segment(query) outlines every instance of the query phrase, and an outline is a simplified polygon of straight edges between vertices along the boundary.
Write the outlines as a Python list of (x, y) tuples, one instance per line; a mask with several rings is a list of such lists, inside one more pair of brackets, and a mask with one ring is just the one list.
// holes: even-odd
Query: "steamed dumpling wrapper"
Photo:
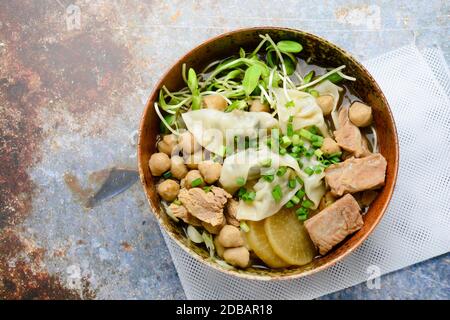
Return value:
[(244, 137), (248, 137), (253, 140), (260, 135), (264, 135), (267, 129), (276, 127), (278, 124), (277, 120), (269, 113), (265, 112), (247, 112), (239, 110), (235, 110), (231, 112), (224, 112), (212, 109), (203, 109), (199, 110), (191, 111), (182, 114), (182, 116), (187, 128), (193, 135), (197, 142), (206, 149), (214, 153), (219, 154), (223, 153), (223, 150), (227, 143), (233, 143), (235, 136)]
[(336, 85), (330, 81), (326, 80), (321, 82), (317, 85), (312, 88), (317, 91), (321, 96), (326, 95), (333, 97), (333, 108), (331, 114), (332, 119), (335, 127), (337, 130), (339, 127), (339, 122), (337, 108), (340, 96), (339, 92), (342, 91), (342, 88)]
[[(251, 202), (246, 202), (240, 199), (237, 213), (237, 218), (247, 220), (258, 221), (268, 217), (279, 211), (295, 194), (302, 187), (298, 182), (293, 190), (288, 185), (291, 173), (294, 173), (304, 181), (306, 195), (314, 204), (314, 208), (317, 208), (321, 199), (325, 192), (323, 181), (324, 174), (308, 176), (305, 172), (301, 170), (296, 160), (289, 155), (280, 155), (267, 148), (258, 150), (251, 148), (235, 154), (226, 158), (223, 164), (220, 180), (222, 187), (229, 192), (233, 193), (241, 187), (237, 183), (237, 178), (243, 178), (247, 181), (251, 180), (258, 179), (264, 171), (270, 170), (275, 172), (280, 166), (285, 166), (292, 169), (284, 175), (280, 177), (275, 175), (274, 181), (270, 182), (261, 179), (252, 187), (256, 193), (255, 199)], [(272, 195), (272, 190), (276, 185), (280, 185), (282, 192), (282, 197), (280, 201), (275, 201)], [(271, 163), (271, 168), (266, 168), (262, 165), (266, 163), (269, 158)]]
[[(287, 126), (290, 116), (293, 116), (293, 120), (292, 124), (295, 131), (310, 126), (316, 126), (324, 137), (328, 137), (329, 135), (328, 129), (321, 109), (316, 102), (315, 98), (308, 93), (292, 89), (286, 90), (289, 98), (288, 100), (283, 89), (279, 88), (273, 90), (276, 97), (276, 108), (278, 115), (280, 127), (283, 133), (287, 133)], [(295, 104), (292, 106), (286, 106), (286, 104), (291, 101)]]

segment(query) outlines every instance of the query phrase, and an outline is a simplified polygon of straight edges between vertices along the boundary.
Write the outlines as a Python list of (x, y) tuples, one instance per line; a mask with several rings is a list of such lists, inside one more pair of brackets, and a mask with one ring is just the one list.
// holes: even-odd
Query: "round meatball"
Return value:
[(324, 154), (329, 155), (341, 152), (341, 150), (338, 144), (332, 139), (327, 137), (328, 138), (325, 138), (322, 145), (321, 150)]
[(203, 180), (203, 178), (198, 170), (190, 170), (185, 177), (185, 188), (187, 188), (188, 189), (193, 187), (192, 184), (192, 183), (198, 179), (201, 179), (201, 183), (200, 184), (195, 186), (196, 187), (201, 187), (205, 186), (205, 184)]
[(222, 258), (223, 258), (223, 254), (225, 250), (225, 249), (220, 243), (218, 240), (218, 236), (217, 235), (214, 239), (214, 244), (216, 251), (217, 255)]
[(203, 97), (202, 102), (205, 107), (209, 109), (213, 109), (221, 111), (224, 111), (228, 105), (226, 99), (225, 101), (224, 97), (218, 94), (214, 94), (216, 95), (210, 95)]
[(322, 110), (324, 116), (330, 115), (333, 109), (334, 102), (334, 98), (332, 96), (328, 95), (322, 95), (324, 96), (319, 96), (316, 100), (317, 103)]
[(218, 237), (218, 240), (221, 245), (226, 248), (235, 247), (239, 247), (244, 245), (244, 241), (241, 232), (237, 227), (229, 225), (225, 225), (221, 230)]
[(249, 111), (254, 112), (270, 112), (270, 108), (268, 104), (264, 103), (260, 103), (262, 102), (258, 99), (254, 100), (251, 101), (251, 102)]
[(149, 167), (151, 172), (153, 176), (160, 176), (164, 173), (170, 169), (171, 163), (169, 156), (166, 154), (161, 152), (159, 153), (154, 153), (150, 158), (149, 163)]
[(191, 154), (199, 150), (201, 147), (195, 140), (193, 135), (189, 132), (184, 132), (184, 133), (180, 135), (180, 144), (181, 148), (184, 152), (182, 153)]
[(159, 141), (157, 145), (158, 151), (166, 154), (169, 156), (171, 156), (174, 149), (178, 142), (178, 141), (177, 137), (173, 134), (168, 134), (163, 137), (161, 141)]
[(168, 179), (159, 184), (157, 188), (157, 191), (160, 196), (160, 197), (169, 202), (171, 202), (177, 198), (180, 188), (179, 184), (175, 181), (170, 179)]
[(225, 249), (223, 253), (224, 260), (230, 264), (237, 267), (244, 268), (248, 266), (250, 258), (249, 250), (246, 248), (242, 246), (243, 247), (231, 248)]
[(359, 127), (364, 127), (369, 126), (372, 122), (372, 108), (360, 102), (353, 102), (349, 109), (349, 118), (351, 122), (355, 125)]
[(173, 156), (171, 159), (171, 166), (170, 170), (172, 174), (173, 177), (180, 180), (185, 177), (188, 172), (188, 170), (184, 163), (184, 159), (182, 157), (178, 156)]
[(217, 163), (210, 160), (206, 161), (203, 161), (198, 165), (198, 169), (200, 173), (203, 177), (206, 183), (211, 184), (212, 184), (217, 181), (220, 177), (222, 166), (220, 163)]

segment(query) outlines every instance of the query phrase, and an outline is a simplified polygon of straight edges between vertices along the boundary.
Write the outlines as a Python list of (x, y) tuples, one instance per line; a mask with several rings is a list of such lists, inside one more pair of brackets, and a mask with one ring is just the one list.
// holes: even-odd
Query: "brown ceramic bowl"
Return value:
[[(138, 147), (138, 154), (140, 177), (151, 208), (159, 222), (172, 239), (187, 252), (201, 262), (213, 268), (232, 275), (249, 279), (285, 279), (296, 278), (315, 273), (331, 266), (352, 252), (369, 236), (384, 214), (392, 195), (396, 181), (399, 155), (397, 134), (393, 117), (387, 101), (378, 85), (366, 69), (354, 58), (348, 53), (329, 42), (315, 35), (293, 29), (270, 27), (263, 27), (237, 30), (210, 39), (193, 49), (176, 62), (164, 75), (155, 87), (147, 103), (141, 122)], [(266, 270), (251, 268), (244, 270), (225, 270), (209, 259), (209, 253), (201, 247), (191, 243), (187, 240), (182, 229), (167, 216), (161, 207), (153, 179), (148, 166), (148, 160), (155, 151), (156, 138), (159, 132), (159, 119), (156, 114), (153, 105), (157, 100), (159, 91), (163, 84), (170, 90), (179, 89), (185, 86), (181, 74), (182, 63), (186, 63), (188, 68), (192, 67), (197, 71), (211, 62), (238, 53), (239, 48), (252, 49), (260, 42), (259, 34), (267, 33), (276, 41), (289, 39), (297, 41), (303, 45), (303, 50), (299, 57), (311, 57), (310, 63), (324, 67), (336, 67), (342, 65), (346, 65), (345, 73), (358, 79), (354, 82), (347, 81), (346, 85), (364, 101), (373, 107), (375, 124), (377, 129), (380, 151), (386, 159), (388, 164), (387, 169), (386, 184), (373, 204), (364, 216), (364, 227), (349, 237), (325, 256), (314, 260), (308, 265), (293, 268), (277, 270)]]

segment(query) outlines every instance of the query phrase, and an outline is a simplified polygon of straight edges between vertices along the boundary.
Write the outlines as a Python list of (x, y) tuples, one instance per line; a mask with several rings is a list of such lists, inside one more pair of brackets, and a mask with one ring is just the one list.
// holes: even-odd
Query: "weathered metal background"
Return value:
[[(98, 189), (113, 167), (136, 169), (136, 130), (148, 94), (162, 72), (184, 52), (211, 36), (240, 27), (263, 25), (285, 26), (307, 30), (323, 36), (352, 52), (363, 60), (415, 41), (419, 45), (439, 45), (449, 60), (450, 56), (449, 32), (450, 7), (447, 1), (322, 1), (203, 1), (9, 0), (0, 0), (0, 299), (64, 298), (79, 299), (104, 298), (184, 298), (183, 292), (155, 221), (152, 217), (139, 184), (135, 184), (124, 193), (100, 202), (92, 208), (85, 208), (86, 199)], [(449, 260), (444, 257), (433, 267), (448, 270)]]

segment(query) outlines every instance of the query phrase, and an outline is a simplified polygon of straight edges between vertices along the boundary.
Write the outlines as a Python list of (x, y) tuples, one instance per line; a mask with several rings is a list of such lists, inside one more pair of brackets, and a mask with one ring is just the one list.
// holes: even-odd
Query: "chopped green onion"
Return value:
[(246, 181), (245, 178), (241, 177), (240, 177), (236, 179), (236, 183), (238, 186), (242, 186), (245, 185)]
[(285, 207), (289, 209), (290, 208), (294, 207), (294, 204), (290, 201), (288, 201), (285, 206)]
[(274, 181), (274, 175), (264, 175), (262, 176), (264, 180), (270, 182)]
[(314, 206), (314, 203), (312, 201), (308, 200), (304, 200), (302, 203), (302, 207), (309, 209), (310, 208)]
[(341, 161), (339, 157), (334, 157), (329, 160), (334, 164), (339, 163)]
[(280, 148), (279, 153), (281, 155), (285, 155), (287, 152), (288, 151), (284, 148)]
[(281, 168), (280, 166), (276, 173), (278, 177), (279, 176), (283, 176), (287, 171), (287, 167), (282, 166)]
[(313, 144), (312, 145), (315, 147), (320, 148), (323, 144), (323, 140), (319, 140), (311, 143)]
[(268, 158), (268, 159), (262, 161), (261, 164), (262, 167), (271, 167), (272, 159)]
[(339, 157), (342, 155), (342, 152), (337, 152), (332, 154), (331, 154), (327, 156), (328, 158)]
[(297, 175), (296, 179), (299, 184), (303, 185), (304, 183), (302, 179), (298, 176)]
[(291, 138), (292, 143), (294, 146), (298, 146), (302, 145), (302, 142), (299, 135), (297, 134), (293, 134)]
[(281, 140), (282, 144), (282, 147), (286, 148), (292, 143), (291, 139), (287, 136), (283, 136)]
[(177, 205), (181, 205), (182, 204), (180, 200), (177, 199), (172, 202)]
[(303, 189), (299, 189), (301, 190), (298, 190), (296, 194), (295, 194), (298, 198), (302, 199), (305, 195), (305, 191)]
[(298, 146), (294, 146), (294, 148), (293, 146), (291, 150), (292, 152), (293, 153), (299, 153), (301, 150), (302, 149)]
[(250, 202), (254, 200), (256, 196), (256, 192), (252, 191), (250, 192), (246, 192), (242, 197), (243, 200), (247, 202)]
[(288, 101), (285, 105), (286, 108), (295, 107), (295, 104), (293, 100), (289, 100), (291, 101)]
[(307, 214), (303, 214), (305, 215), (299, 215), (297, 216), (300, 221), (304, 221), (307, 220)]
[(207, 193), (211, 191), (212, 186), (206, 186), (202, 188), (204, 189), (203, 190)]
[(314, 153), (315, 156), (319, 158), (322, 157), (323, 153), (321, 149), (316, 149)]
[(288, 122), (287, 125), (287, 134), (289, 137), (293, 136), (294, 132), (293, 127), (293, 116), (289, 116)]
[(288, 183), (289, 188), (293, 189), (295, 188), (297, 183), (295, 179), (290, 179)]
[(294, 204), (298, 204), (300, 202), (300, 198), (296, 197), (298, 196), (293, 196), (290, 201)]
[(312, 90), (309, 91), (309, 92), (312, 96), (317, 98), (317, 96), (318, 98), (320, 94), (319, 93), (317, 90), (312, 89)]
[(198, 178), (196, 179), (191, 182), (191, 186), (194, 187), (196, 187), (202, 184), (203, 183), (203, 179), (202, 178)]
[(168, 171), (164, 173), (163, 176), (165, 179), (168, 179), (172, 177), (172, 175), (171, 171)]
[(247, 226), (246, 222), (242, 221), (240, 223), (240, 229), (244, 232), (246, 233), (250, 231), (250, 229), (248, 225)]
[(313, 149), (308, 149), (305, 153), (305, 155), (307, 158), (311, 158), (314, 154), (315, 150)]
[(240, 198), (244, 197), (242, 196), (247, 193), (247, 190), (245, 188), (241, 187), (238, 192), (238, 197)]
[(277, 202), (281, 200), (282, 196), (282, 191), (280, 185), (276, 185), (273, 189), (272, 191), (272, 195), (275, 201), (277, 201)]
[(313, 174), (314, 174), (314, 170), (312, 168), (308, 167), (304, 169), (304, 172), (310, 176)]

